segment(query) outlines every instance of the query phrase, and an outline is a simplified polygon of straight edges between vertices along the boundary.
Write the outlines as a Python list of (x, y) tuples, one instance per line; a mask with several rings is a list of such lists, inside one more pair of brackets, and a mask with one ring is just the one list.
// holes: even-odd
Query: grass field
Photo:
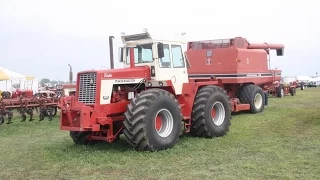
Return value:
[(212, 139), (185, 137), (172, 149), (160, 152), (136, 152), (130, 149), (124, 139), (115, 144), (100, 144), (93, 146), (83, 146), (74, 144), (66, 131), (60, 131), (58, 119), (55, 119), (51, 122), (47, 121), (19, 122), (21, 119), (15, 119), (13, 125), (1, 124), (0, 129), (0, 179), (119, 179), (309, 179), (319, 179), (320, 173), (320, 88), (310, 88), (303, 91), (298, 90), (296, 97), (288, 96), (282, 99), (278, 98), (269, 98), (269, 106), (260, 114), (241, 114), (233, 116), (230, 132), (225, 137)]

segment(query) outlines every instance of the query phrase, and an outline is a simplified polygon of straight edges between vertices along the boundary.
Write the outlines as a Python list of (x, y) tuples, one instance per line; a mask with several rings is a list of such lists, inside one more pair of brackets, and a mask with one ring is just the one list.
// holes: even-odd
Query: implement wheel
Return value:
[(290, 88), (290, 91), (289, 89), (291, 96), (295, 96), (296, 94), (296, 88)]
[(4, 123), (4, 119), (5, 120), (3, 116), (0, 116), (0, 125)]
[(281, 83), (277, 89), (277, 97), (282, 98), (285, 96), (284, 91), (284, 85), (282, 84)]
[(52, 109), (52, 113), (51, 111), (52, 116), (56, 116), (58, 107), (56, 106), (54, 106), (50, 109)]

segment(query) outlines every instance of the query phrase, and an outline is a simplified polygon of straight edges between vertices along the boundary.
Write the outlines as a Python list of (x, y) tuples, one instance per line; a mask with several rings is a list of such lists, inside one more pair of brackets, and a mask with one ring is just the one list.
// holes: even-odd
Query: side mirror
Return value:
[(118, 58), (119, 62), (123, 62), (123, 49), (121, 46), (118, 51), (119, 54), (118, 55), (119, 60)]
[(158, 56), (158, 58), (163, 58), (164, 56), (164, 52), (163, 43), (159, 43), (157, 46)]
[(278, 49), (276, 50), (277, 56), (283, 56), (284, 52), (284, 48), (280, 48), (282, 49)]

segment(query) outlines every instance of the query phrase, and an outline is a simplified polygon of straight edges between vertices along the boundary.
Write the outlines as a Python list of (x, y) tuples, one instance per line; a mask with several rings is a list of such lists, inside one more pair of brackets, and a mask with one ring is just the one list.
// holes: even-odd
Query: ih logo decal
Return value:
[(110, 73), (104, 73), (104, 78), (108, 78), (112, 77), (112, 74)]

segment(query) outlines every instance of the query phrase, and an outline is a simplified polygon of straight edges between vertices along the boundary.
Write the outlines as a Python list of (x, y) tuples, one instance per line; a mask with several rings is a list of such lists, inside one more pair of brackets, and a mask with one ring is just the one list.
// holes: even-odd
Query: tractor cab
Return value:
[(186, 58), (184, 56), (184, 49), (185, 43), (183, 35), (174, 35), (168, 39), (168, 36), (165, 38), (153, 36), (152, 37), (150, 33), (146, 32), (144, 33), (128, 35), (122, 35), (122, 41), (124, 46), (119, 49), (119, 61), (123, 63), (125, 68), (132, 68), (142, 66), (150, 66), (151, 81), (170, 81), (174, 87), (176, 94), (182, 94), (182, 87), (183, 83), (189, 82), (188, 79)]

